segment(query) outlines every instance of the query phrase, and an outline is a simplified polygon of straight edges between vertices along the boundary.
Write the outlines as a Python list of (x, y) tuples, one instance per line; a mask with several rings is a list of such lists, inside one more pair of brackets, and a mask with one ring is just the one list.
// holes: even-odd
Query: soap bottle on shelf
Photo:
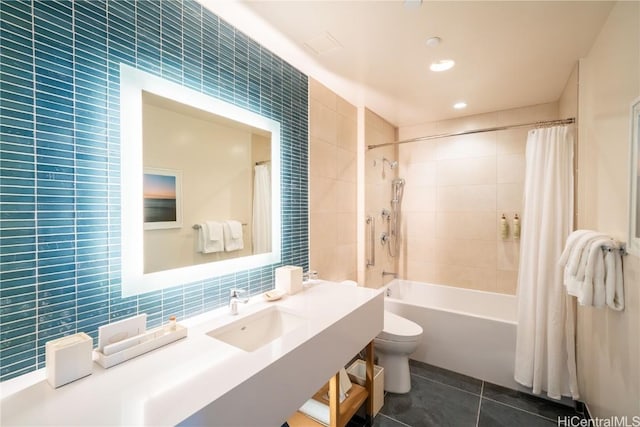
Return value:
[(519, 217), (517, 213), (516, 213), (514, 218), (513, 221), (513, 236), (514, 240), (518, 240), (520, 239), (521, 231), (521, 226)]

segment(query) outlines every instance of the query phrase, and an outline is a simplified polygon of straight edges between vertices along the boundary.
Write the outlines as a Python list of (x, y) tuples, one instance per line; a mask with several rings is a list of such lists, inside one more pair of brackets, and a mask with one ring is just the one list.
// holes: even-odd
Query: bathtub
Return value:
[(513, 389), (522, 389), (513, 379), (516, 342), (517, 309), (516, 296), (396, 279), (386, 285), (385, 309), (411, 320), (420, 325), (424, 331), (420, 345), (409, 358)]

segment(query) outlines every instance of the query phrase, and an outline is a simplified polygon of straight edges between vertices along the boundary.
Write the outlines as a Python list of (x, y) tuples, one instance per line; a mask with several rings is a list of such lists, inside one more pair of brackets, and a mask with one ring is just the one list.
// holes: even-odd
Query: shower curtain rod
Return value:
[(568, 124), (575, 123), (575, 118), (566, 118), (568, 119), (563, 119), (525, 123), (513, 125), (500, 126), (450, 133), (441, 134), (419, 137), (387, 143), (374, 145), (368, 145), (366, 149), (370, 150), (376, 148), (393, 145), (397, 145), (406, 143), (424, 141), (440, 138), (473, 134), (511, 129), (524, 127), (539, 126), (546, 126)]

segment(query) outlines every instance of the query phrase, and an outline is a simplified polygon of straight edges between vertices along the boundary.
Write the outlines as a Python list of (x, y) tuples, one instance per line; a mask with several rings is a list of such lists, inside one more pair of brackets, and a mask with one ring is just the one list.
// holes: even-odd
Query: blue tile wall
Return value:
[(128, 298), (121, 298), (120, 269), (120, 192), (119, 63), (125, 63), (280, 121), (282, 128), (282, 264), (296, 264), (308, 269), (307, 77), (194, 1), (104, 1), (96, 0), (56, 1), (12, 1), (0, 1), (0, 144), (1, 162), (0, 185), (0, 265), (0, 380), (5, 380), (44, 366), (44, 342), (72, 333), (84, 331), (96, 339), (99, 325), (142, 312), (147, 313), (152, 327), (161, 323), (171, 314), (183, 319), (223, 305), (231, 287), (243, 287), (256, 294), (273, 287), (273, 265), (237, 273)]

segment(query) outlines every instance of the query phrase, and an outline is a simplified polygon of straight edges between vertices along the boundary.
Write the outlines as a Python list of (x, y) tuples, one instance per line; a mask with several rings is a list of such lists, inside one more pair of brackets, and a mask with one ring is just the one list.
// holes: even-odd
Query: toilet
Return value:
[(409, 355), (415, 351), (420, 341), (423, 331), (422, 327), (415, 323), (407, 319), (386, 310), (384, 312), (384, 326), (383, 330), (374, 340), (375, 353), (378, 357), (378, 364), (384, 368), (384, 389), (387, 391), (400, 394), (409, 392), (411, 388), (411, 382), (409, 366)]
[[(410, 392), (411, 382), (409, 366), (409, 355), (415, 351), (420, 341), (423, 331), (422, 326), (384, 309), (384, 323), (383, 330), (374, 340), (375, 353), (378, 358), (378, 365), (384, 368), (384, 391), (401, 394)], [(351, 280), (346, 280), (339, 283), (349, 286), (358, 286), (356, 282)]]

